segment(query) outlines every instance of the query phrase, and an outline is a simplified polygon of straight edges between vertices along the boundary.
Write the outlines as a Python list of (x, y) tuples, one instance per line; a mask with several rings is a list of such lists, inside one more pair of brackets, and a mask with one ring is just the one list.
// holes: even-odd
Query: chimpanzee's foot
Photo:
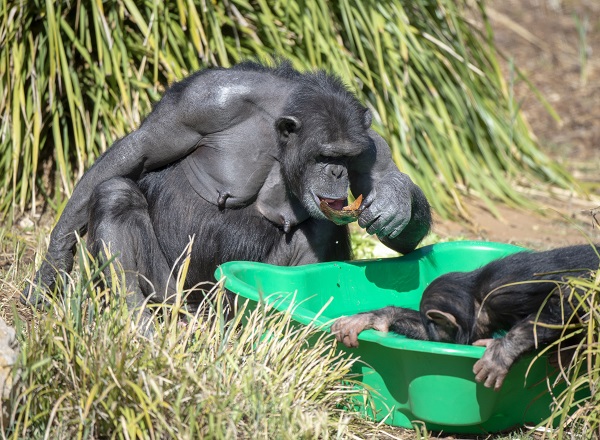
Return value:
[(49, 307), (49, 303), (45, 297), (44, 293), (39, 290), (42, 290), (32, 285), (27, 285), (23, 290), (20, 295), (19, 299), (22, 304), (27, 306), (31, 306), (39, 310), (45, 309)]

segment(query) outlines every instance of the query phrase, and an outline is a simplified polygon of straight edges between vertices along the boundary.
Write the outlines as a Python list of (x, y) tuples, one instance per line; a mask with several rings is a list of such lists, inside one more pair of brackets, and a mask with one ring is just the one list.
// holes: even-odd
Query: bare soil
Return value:
[[(587, 242), (588, 238), (600, 243), (600, 228), (593, 215), (600, 221), (600, 87), (600, 2), (595, 0), (503, 0), (487, 2), (489, 17), (494, 30), (497, 47), (504, 60), (503, 67), (508, 82), (514, 77), (514, 92), (526, 118), (544, 150), (573, 173), (587, 191), (589, 198), (562, 193), (552, 197), (529, 194), (533, 205), (540, 209), (536, 212), (497, 205), (502, 218), (496, 218), (477, 200), (467, 200), (472, 224), (462, 224), (438, 220), (433, 230), (441, 236), (454, 236), (514, 243), (540, 249)], [(511, 68), (511, 62), (524, 74), (558, 114), (559, 120), (554, 119), (525, 81), (518, 79)]]

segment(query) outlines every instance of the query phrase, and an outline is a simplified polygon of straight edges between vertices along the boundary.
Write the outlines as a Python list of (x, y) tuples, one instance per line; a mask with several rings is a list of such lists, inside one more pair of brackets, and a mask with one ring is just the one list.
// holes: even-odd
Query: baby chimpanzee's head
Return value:
[(459, 272), (453, 272), (441, 276), (434, 280), (424, 291), (420, 306), (421, 316), (429, 338), (432, 341), (457, 343), (462, 344), (471, 344), (475, 322), (474, 299), (471, 293), (470, 277), (465, 273)]

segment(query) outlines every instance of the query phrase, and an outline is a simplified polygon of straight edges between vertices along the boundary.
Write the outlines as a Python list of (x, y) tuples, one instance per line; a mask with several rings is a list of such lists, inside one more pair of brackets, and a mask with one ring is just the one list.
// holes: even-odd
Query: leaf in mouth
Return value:
[(361, 193), (352, 204), (344, 207), (340, 210), (336, 210), (330, 207), (328, 203), (324, 200), (321, 200), (320, 204), (320, 208), (327, 218), (338, 225), (344, 225), (356, 221), (360, 215), (362, 211), (360, 207), (363, 198)]

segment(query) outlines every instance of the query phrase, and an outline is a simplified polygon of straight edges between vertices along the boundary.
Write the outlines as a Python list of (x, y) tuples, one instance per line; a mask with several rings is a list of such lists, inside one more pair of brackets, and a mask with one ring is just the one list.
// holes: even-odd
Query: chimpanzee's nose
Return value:
[(340, 178), (344, 176), (346, 170), (344, 166), (339, 164), (330, 164), (329, 166), (329, 170), (332, 176), (336, 178)]

